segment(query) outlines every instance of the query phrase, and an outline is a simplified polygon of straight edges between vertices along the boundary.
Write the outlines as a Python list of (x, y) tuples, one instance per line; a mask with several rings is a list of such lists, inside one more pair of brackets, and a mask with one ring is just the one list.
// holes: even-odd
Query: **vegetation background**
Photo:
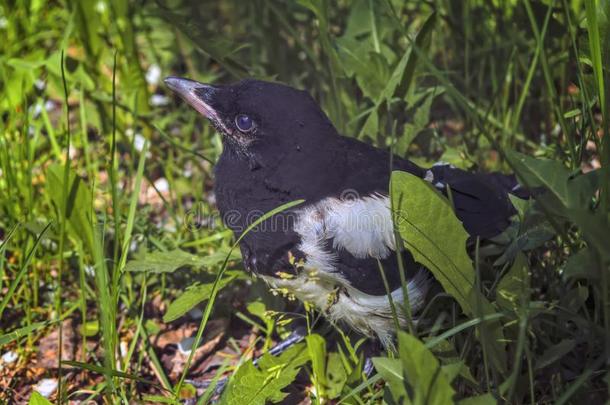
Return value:
[[(298, 403), (461, 403), (602, 403), (609, 397), (610, 299), (608, 292), (610, 253), (610, 152), (608, 95), (610, 91), (610, 3), (606, 0), (431, 0), (427, 1), (373, 0), (74, 1), (0, 0), (0, 390), (0, 402), (41, 404), (75, 401), (109, 403), (205, 403), (215, 399), (231, 404)], [(436, 296), (424, 312), (423, 322), (398, 335), (397, 352), (377, 356), (373, 376), (363, 374), (363, 339), (325, 324), (315, 312), (298, 310), (295, 304), (244, 272), (230, 232), (223, 228), (214, 209), (212, 166), (221, 151), (219, 135), (197, 114), (175, 98), (160, 81), (166, 75), (181, 75), (207, 82), (231, 82), (247, 76), (276, 80), (310, 91), (343, 134), (363, 139), (427, 166), (440, 159), (470, 170), (517, 172), (525, 187), (547, 190), (534, 203), (522, 203), (511, 230), (489, 245), (475, 245), (474, 266), (460, 245), (453, 264), (441, 262), (464, 234), (459, 223), (426, 218), (418, 225), (436, 235), (429, 265), (447, 292)], [(280, 357), (263, 356), (256, 367), (251, 361), (290, 333), (292, 319), (306, 319), (310, 336)], [(436, 193), (411, 191), (422, 185), (396, 174), (392, 193), (409, 193), (419, 203), (435, 207), (444, 202)], [(219, 399), (215, 392), (219, 383), (227, 386)], [(408, 242), (410, 229), (400, 227), (399, 232)], [(213, 380), (207, 390), (197, 382)], [(442, 241), (442, 235), (456, 235), (457, 239)]]

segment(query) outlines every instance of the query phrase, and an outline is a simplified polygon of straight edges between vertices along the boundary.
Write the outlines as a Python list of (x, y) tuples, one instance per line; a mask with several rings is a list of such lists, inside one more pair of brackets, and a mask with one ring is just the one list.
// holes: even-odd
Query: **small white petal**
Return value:
[(33, 389), (46, 398), (50, 397), (57, 389), (58, 383), (57, 379), (49, 378), (45, 378), (40, 381)]
[(32, 107), (30, 107), (30, 111), (33, 117), (36, 118), (39, 116), (42, 111), (42, 106), (39, 102)]
[(150, 98), (150, 103), (153, 107), (157, 107), (164, 106), (169, 104), (169, 98), (163, 95), (157, 94), (153, 94)]
[(37, 79), (34, 84), (37, 89), (41, 91), (45, 89), (46, 85), (46, 82), (41, 79)]
[(134, 139), (134, 146), (136, 150), (140, 152), (143, 150), (145, 142), (146, 141), (143, 135), (139, 133), (136, 133)]
[(161, 77), (161, 69), (158, 65), (154, 64), (152, 64), (148, 69), (145, 76), (147, 83), (151, 85), (157, 85)]
[(52, 101), (51, 100), (47, 100), (44, 105), (45, 110), (47, 111), (51, 111), (55, 109), (56, 108), (56, 104)]
[(165, 193), (169, 191), (169, 184), (166, 178), (158, 178), (154, 183), (156, 189), (161, 193)]
[(18, 359), (18, 354), (12, 351), (7, 351), (9, 352), (4, 353), (2, 357), (2, 359), (3, 363), (8, 364), (10, 364), (14, 362)]

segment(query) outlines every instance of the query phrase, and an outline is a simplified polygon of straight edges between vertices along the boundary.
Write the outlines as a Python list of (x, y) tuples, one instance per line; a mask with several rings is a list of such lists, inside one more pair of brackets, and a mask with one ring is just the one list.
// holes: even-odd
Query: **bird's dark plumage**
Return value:
[[(243, 238), (241, 248), (246, 268), (260, 275), (273, 287), (314, 303), (333, 320), (342, 320), (366, 334), (377, 333), (382, 340), (387, 340), (390, 316), (384, 284), (378, 267), (381, 262), (393, 295), (401, 295), (397, 261), (388, 198), (388, 189), (391, 170), (407, 171), (429, 182), (445, 194), (450, 191), (456, 214), (472, 237), (491, 238), (504, 230), (515, 211), (508, 197), (509, 193), (519, 193), (516, 179), (499, 174), (472, 174), (444, 164), (424, 169), (407, 160), (359, 141), (339, 135), (331, 122), (309, 94), (281, 84), (249, 80), (226, 86), (210, 86), (185, 79), (167, 78), (166, 83), (202, 114), (208, 118), (223, 135), (224, 150), (215, 168), (215, 190), (218, 207), (226, 224), (238, 236), (261, 215), (285, 203), (300, 199), (306, 200), (304, 204), (267, 220)], [(401, 254), (406, 265), (411, 302), (423, 301), (428, 277), (408, 252)]]

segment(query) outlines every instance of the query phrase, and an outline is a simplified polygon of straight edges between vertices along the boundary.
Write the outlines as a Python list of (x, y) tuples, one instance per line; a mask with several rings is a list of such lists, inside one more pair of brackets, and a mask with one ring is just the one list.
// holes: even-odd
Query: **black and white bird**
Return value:
[[(169, 77), (164, 82), (203, 116), (207, 118), (222, 135), (223, 151), (215, 167), (215, 191), (218, 208), (227, 226), (239, 237), (252, 222), (263, 214), (286, 203), (302, 199), (304, 203), (268, 219), (243, 237), (240, 245), (245, 268), (265, 280), (272, 288), (315, 306), (332, 322), (346, 325), (367, 336), (376, 337), (384, 344), (390, 344), (395, 329), (390, 305), (379, 267), (381, 262), (394, 301), (403, 302), (388, 192), (391, 169), (406, 171), (429, 182), (443, 192), (450, 188), (456, 214), (472, 237), (490, 238), (500, 233), (508, 226), (515, 212), (508, 193), (521, 194), (514, 176), (470, 173), (441, 163), (426, 170), (407, 160), (354, 139), (340, 135), (310, 94), (281, 84), (248, 79), (231, 85), (210, 85), (183, 78)], [(416, 262), (407, 250), (401, 253), (407, 273), (409, 301), (414, 313), (421, 308), (432, 280), (427, 270)], [(406, 315), (399, 312), (400, 322), (406, 322)]]

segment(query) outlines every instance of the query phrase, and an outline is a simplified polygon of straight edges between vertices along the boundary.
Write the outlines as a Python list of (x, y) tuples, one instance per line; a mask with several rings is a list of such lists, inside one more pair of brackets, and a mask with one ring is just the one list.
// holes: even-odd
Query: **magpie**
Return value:
[[(366, 336), (377, 338), (385, 346), (391, 346), (395, 328), (386, 283), (395, 302), (403, 302), (395, 236), (393, 229), (388, 190), (391, 170), (406, 171), (430, 183), (442, 193), (450, 192), (456, 215), (472, 238), (490, 239), (506, 229), (515, 211), (508, 194), (525, 197), (514, 176), (497, 173), (470, 173), (443, 163), (423, 168), (406, 159), (352, 138), (340, 135), (324, 112), (308, 93), (282, 84), (250, 79), (227, 85), (211, 85), (184, 78), (167, 77), (165, 84), (213, 124), (222, 137), (223, 150), (215, 167), (215, 193), (218, 208), (225, 224), (241, 239), (240, 246), (245, 268), (263, 279), (272, 289), (315, 306), (334, 324), (341, 323)], [(400, 248), (399, 252), (405, 268), (410, 306), (413, 313), (421, 310), (433, 281), (429, 272), (416, 262), (408, 250)], [(302, 204), (274, 215), (243, 235), (247, 228), (264, 213), (295, 200), (305, 200)], [(407, 315), (397, 308), (400, 324), (406, 325)], [(385, 282), (379, 270), (380, 264), (385, 274)]]

